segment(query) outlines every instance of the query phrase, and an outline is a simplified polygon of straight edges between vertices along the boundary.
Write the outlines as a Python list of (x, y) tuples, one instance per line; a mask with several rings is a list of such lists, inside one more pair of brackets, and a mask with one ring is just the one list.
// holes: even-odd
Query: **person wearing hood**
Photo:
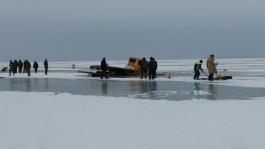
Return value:
[(24, 69), (25, 67), (27, 74), (28, 72), (28, 76), (30, 76), (31, 71), (30, 73), (31, 69), (31, 63), (27, 60), (25, 60)]
[(19, 73), (22, 73), (23, 63), (21, 60), (19, 60), (18, 65), (19, 69)]
[(208, 59), (207, 60), (207, 68), (209, 73), (208, 80), (213, 81), (214, 80), (213, 75), (216, 74), (217, 74), (216, 63), (215, 65), (214, 55), (210, 55)]
[(13, 65), (14, 68), (13, 69), (14, 73), (17, 73), (18, 64), (17, 60), (14, 60)]
[(44, 64), (45, 71), (45, 75), (47, 75), (48, 71), (48, 61), (49, 60), (45, 59)]
[(104, 56), (101, 62), (101, 71), (102, 71), (101, 75), (101, 79), (103, 79), (104, 76), (107, 80), (108, 79), (107, 74), (107, 65), (105, 57)]
[(9, 67), (9, 75), (10, 77), (12, 72), (14, 77), (14, 62), (13, 64), (12, 60), (10, 60)]
[(156, 75), (157, 63), (153, 57), (150, 57), (149, 68), (149, 79), (152, 79), (156, 78)]
[(38, 70), (38, 64), (35, 60), (33, 66), (33, 67), (35, 71), (36, 74)]

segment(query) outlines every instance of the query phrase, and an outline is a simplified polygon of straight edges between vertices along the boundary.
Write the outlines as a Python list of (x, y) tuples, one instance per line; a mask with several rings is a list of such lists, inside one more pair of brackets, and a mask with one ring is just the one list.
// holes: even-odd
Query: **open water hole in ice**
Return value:
[(68, 93), (76, 95), (88, 95), (103, 96), (124, 97), (128, 97), (134, 99), (148, 99), (157, 100), (162, 99), (176, 101), (180, 100), (197, 99), (222, 100), (223, 99), (250, 99), (256, 97), (260, 97), (265, 96), (264, 88), (237, 87), (233, 86), (229, 86), (221, 85), (213, 83), (194, 82), (176, 81), (157, 81), (139, 80), (127, 81), (111, 80), (89, 79), (63, 79), (41, 78), (2, 78), (0, 81), (0, 91), (11, 91), (34, 92), (52, 92), (56, 94), (63, 93)]

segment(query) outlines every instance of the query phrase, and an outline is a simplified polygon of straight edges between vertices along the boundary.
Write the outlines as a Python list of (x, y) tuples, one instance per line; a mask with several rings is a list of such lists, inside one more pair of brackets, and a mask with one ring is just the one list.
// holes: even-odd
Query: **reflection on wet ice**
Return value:
[(157, 82), (155, 81), (130, 81), (129, 84), (129, 90), (135, 93), (135, 94), (128, 95), (130, 96), (128, 97), (132, 96), (130, 97), (137, 98), (147, 98), (156, 99), (158, 97), (157, 94)]
[(101, 88), (102, 90), (102, 95), (107, 95), (108, 89), (108, 85), (106, 81), (103, 81), (102, 84)]
[(32, 88), (31, 79), (27, 78), (26, 80), (25, 78), (25, 84), (24, 82), (26, 89), (27, 93), (28, 92), (32, 91)]
[(123, 97), (127, 97), (141, 99), (163, 99), (176, 101), (180, 100), (195, 99), (207, 99), (211, 100), (226, 99), (248, 99), (252, 97), (260, 97), (265, 96), (264, 88), (255, 88), (237, 87), (221, 85), (215, 82), (202, 82), (166, 81), (156, 81), (142, 80), (126, 81), (106, 80), (102, 81), (90, 79), (85, 80), (79, 79), (80, 80), (64, 79), (57, 79), (45, 78), (41, 79), (29, 78), (9, 78), (5, 79), (0, 79), (0, 91), (8, 91), (45, 92), (64, 93), (68, 93), (78, 95), (99, 95), (106, 96)]
[(49, 80), (50, 79), (46, 78), (45, 77), (44, 82), (45, 91), (49, 91)]
[[(212, 83), (208, 84), (208, 86), (203, 85), (202, 86), (200, 82), (194, 82), (194, 98), (197, 99), (206, 99), (204, 98), (211, 100), (215, 100), (217, 96), (216, 93), (217, 95), (217, 89), (218, 85), (210, 84)], [(207, 90), (204, 88), (205, 86), (207, 89)]]
[(209, 84), (208, 86), (208, 90), (207, 99), (211, 100), (215, 100), (217, 95), (216, 96), (217, 90), (217, 85)]
[(204, 94), (201, 88), (201, 86), (200, 82), (194, 82), (194, 98), (197, 99), (202, 99)]

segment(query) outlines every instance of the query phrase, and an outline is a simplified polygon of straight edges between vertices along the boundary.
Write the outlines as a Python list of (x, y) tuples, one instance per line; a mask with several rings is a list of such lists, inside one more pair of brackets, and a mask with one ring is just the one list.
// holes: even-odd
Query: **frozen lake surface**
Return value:
[(149, 99), (158, 100), (163, 99), (175, 101), (181, 100), (194, 99), (207, 99), (214, 100), (237, 99), (248, 99), (258, 97), (264, 97), (265, 95), (264, 88), (245, 87), (231, 86), (222, 85), (217, 82), (199, 81), (190, 82), (180, 81), (162, 81), (136, 80), (118, 80), (82, 79), (69, 79), (47, 78), (2, 78), (0, 81), (0, 91), (11, 91), (34, 92), (52, 92), (56, 94), (63, 93), (69, 93), (75, 95), (91, 95), (102, 96), (125, 97), (141, 99)]
[[(88, 69), (90, 65), (99, 64), (99, 62), (50, 62), (49, 75), (44, 75), (42, 66), (40, 64), (40, 73), (32, 73), (30, 77), (25, 74), (18, 74), (9, 77), (7, 73), (0, 73), (0, 148), (9, 149), (17, 148), (22, 149), (34, 149), (38, 148), (47, 149), (82, 149), (86, 148), (101, 149), (111, 148), (120, 149), (157, 149), (166, 148), (173, 149), (177, 148), (194, 149), (223, 149), (248, 148), (263, 149), (265, 145), (264, 141), (265, 137), (264, 115), (265, 111), (265, 59), (219, 59), (218, 73), (222, 75), (231, 75), (234, 79), (222, 81), (193, 80), (193, 67), (195, 60), (170, 60), (158, 61), (158, 72), (171, 72), (171, 80), (164, 76), (160, 76), (153, 81), (136, 78), (112, 78), (105, 80), (90, 77), (86, 74), (77, 73), (77, 69)], [(107, 61), (111, 66), (124, 67), (125, 61)], [(72, 63), (77, 65), (76, 69), (71, 68)], [(4, 67), (9, 63), (0, 63)], [(204, 63), (203, 69), (207, 68)], [(201, 77), (206, 77), (203, 73)]]
[[(0, 73), (0, 77), (5, 77), (0, 79), (0, 91), (11, 91), (34, 92), (51, 92), (56, 94), (63, 93), (69, 93), (75, 95), (92, 95), (101, 96), (124, 97), (128, 97), (132, 99), (138, 98), (143, 99), (150, 99), (157, 100), (162, 99), (178, 101), (178, 100), (197, 99), (212, 99), (216, 100), (235, 99), (249, 99), (257, 97), (265, 97), (265, 81), (264, 83), (265, 70), (265, 59), (218, 59), (218, 73), (224, 76), (233, 76), (233, 80), (210, 82), (206, 80), (195, 81), (192, 79), (193, 75), (193, 65), (196, 60), (186, 59), (182, 60), (158, 60), (158, 73), (171, 73), (172, 79), (167, 79), (167, 76), (159, 76), (155, 81), (141, 80), (138, 78), (127, 79), (121, 78), (111, 78), (108, 80), (103, 80), (96, 78), (92, 78), (85, 74), (76, 73), (79, 70), (87, 70), (90, 65), (100, 64), (98, 61), (77, 62), (50, 62), (49, 75), (45, 76), (43, 72), (43, 67), (40, 66), (39, 72), (38, 74), (32, 73), (31, 77), (27, 77), (26, 74), (17, 74), (14, 76), (8, 76), (8, 73)], [(118, 67), (125, 67), (126, 61), (107, 61), (110, 65)], [(76, 64), (76, 69), (72, 69), (72, 64)], [(207, 73), (205, 64), (202, 67)], [(7, 67), (8, 63), (7, 63), (0, 64)], [(200, 77), (206, 77), (203, 73)]]

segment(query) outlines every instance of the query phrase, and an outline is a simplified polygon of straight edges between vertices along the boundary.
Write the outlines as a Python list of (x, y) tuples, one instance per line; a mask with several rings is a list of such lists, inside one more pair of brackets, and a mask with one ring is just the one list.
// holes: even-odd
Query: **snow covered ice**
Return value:
[[(32, 73), (30, 78), (24, 74), (18, 74), (9, 77), (7, 73), (0, 73), (0, 89), (0, 149), (36, 149), (40, 148), (47, 149), (56, 149), (60, 148), (69, 149), (85, 149), (89, 148), (98, 149), (114, 148), (119, 149), (173, 149), (180, 148), (191, 149), (195, 148), (202, 149), (221, 149), (226, 148), (230, 149), (239, 148), (263, 149), (265, 145), (264, 141), (265, 137), (265, 97), (264, 93), (265, 83), (264, 79), (265, 73), (265, 59), (219, 59), (218, 72), (224, 75), (233, 75), (233, 80), (208, 82), (207, 80), (194, 81), (192, 77), (194, 60), (158, 60), (159, 72), (171, 72), (172, 80), (162, 76), (153, 81), (141, 80), (137, 78), (113, 78), (103, 81), (98, 78), (91, 78), (86, 74), (77, 73), (76, 69), (85, 69), (98, 62), (50, 62), (50, 71), (46, 77), (41, 67), (38, 74)], [(107, 85), (107, 93), (89, 94), (76, 93), (66, 90), (50, 91), (56, 89), (45, 85), (45, 79), (55, 80), (59, 79), (85, 82), (85, 80), (92, 80), (92, 84), (98, 81)], [(115, 91), (109, 88), (113, 81), (122, 82), (146, 82), (157, 83), (157, 92), (151, 96), (148, 90), (144, 93), (137, 89), (124, 95), (118, 95), (110, 94)], [(124, 67), (127, 61), (108, 61), (109, 65)], [(231, 92), (221, 89), (226, 87), (233, 90), (239, 89), (234, 96)], [(210, 94), (211, 92), (202, 88), (214, 87), (216, 94)], [(187, 85), (187, 87), (177, 88), (176, 83)], [(73, 63), (77, 66), (75, 70), (70, 68)], [(0, 66), (7, 66), (7, 63), (0, 63)], [(171, 86), (164, 87), (168, 82)], [(102, 91), (104, 86), (98, 86)], [(162, 100), (147, 100), (153, 98)], [(24, 84), (31, 84), (30, 88)], [(175, 97), (181, 99), (170, 100)], [(142, 87), (136, 84), (135, 88)], [(204, 63), (202, 68), (206, 70)], [(24, 81), (29, 79), (31, 83)], [(38, 87), (38, 90), (31, 89)], [(45, 86), (50, 89), (45, 90)], [(226, 97), (236, 97), (230, 99)], [(193, 98), (190, 98), (191, 93)]]

